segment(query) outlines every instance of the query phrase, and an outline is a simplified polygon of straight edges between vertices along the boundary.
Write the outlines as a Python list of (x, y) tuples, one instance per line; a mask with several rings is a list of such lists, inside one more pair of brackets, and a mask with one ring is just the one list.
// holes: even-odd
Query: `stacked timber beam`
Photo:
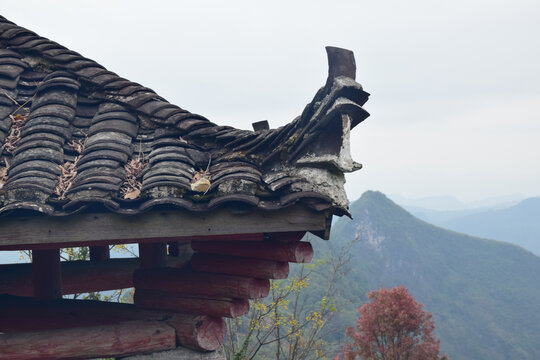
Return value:
[(110, 303), (95, 301), (62, 299), (43, 301), (36, 301), (32, 299), (7, 295), (0, 295), (0, 332), (6, 332), (0, 336), (0, 360), (63, 358), (78, 359), (102, 357), (109, 357), (168, 350), (181, 346), (204, 351), (216, 350), (222, 343), (226, 325), (222, 318), (199, 315), (190, 315), (141, 310), (130, 304)]
[[(139, 266), (139, 258), (118, 258), (116, 259), (89, 261), (70, 261), (60, 262), (61, 270), (62, 294), (67, 295), (128, 288), (133, 287), (133, 273)], [(22, 296), (33, 296), (34, 288), (34, 282), (32, 269), (33, 265), (28, 263), (22, 264), (4, 264), (0, 265), (0, 294), (6, 294)], [(184, 267), (189, 263), (190, 259), (183, 256), (167, 256), (167, 266), (172, 267)]]
[(249, 311), (249, 300), (267, 297), (270, 287), (270, 279), (285, 279), (289, 273), (289, 262), (310, 262), (314, 251), (309, 243), (300, 241), (305, 232), (294, 232), (268, 235), (265, 240), (248, 242), (240, 241), (192, 241), (191, 246), (194, 251), (188, 268), (180, 269), (165, 268), (141, 269), (134, 272), (134, 283), (135, 289), (134, 302), (139, 308), (162, 310), (184, 313), (234, 318), (243, 315)]
[[(262, 278), (279, 278), (279, 270), (286, 267), (285, 262), (305, 263), (310, 261), (313, 253), (310, 244), (305, 242), (285, 243), (270, 241), (198, 241), (192, 241), (191, 245), (197, 253), (193, 257), (193, 268), (199, 271), (227, 271), (226, 273), (238, 274), (238, 270), (243, 272), (239, 275), (247, 274), (240, 269), (250, 263), (262, 263), (257, 271), (268, 272), (267, 277), (261, 275)], [(133, 272), (139, 268), (139, 258), (123, 258), (117, 259), (82, 261), (70, 261), (60, 262), (61, 270), (61, 291), (65, 295), (110, 290), (133, 287)], [(0, 264), (0, 293), (22, 296), (33, 296), (34, 291), (33, 264)], [(184, 251), (167, 257), (165, 266), (173, 268), (183, 268), (189, 264), (192, 255)], [(218, 254), (222, 262), (227, 263), (234, 259), (240, 259), (244, 263), (238, 266), (240, 270), (222, 268), (218, 269), (206, 260)], [(190, 244), (185, 242), (173, 247), (177, 252), (177, 246), (184, 248)], [(264, 264), (264, 259), (276, 262)], [(255, 274), (250, 269), (247, 275)]]
[[(304, 263), (311, 260), (314, 251), (309, 243), (300, 241), (305, 232), (288, 232), (236, 238), (232, 235), (183, 239), (179, 242), (169, 241), (169, 257), (166, 252), (166, 243), (149, 243), (139, 245), (140, 259), (110, 259), (106, 247), (93, 247), (91, 261), (57, 262), (44, 252), (39, 261), (56, 266), (55, 271), (43, 280), (36, 272), (35, 264), (0, 265), (0, 292), (11, 295), (0, 295), (0, 334), (0, 359), (81, 358), (112, 357), (169, 350), (181, 346), (201, 351), (214, 351), (222, 345), (226, 329), (223, 317), (235, 318), (249, 312), (249, 300), (268, 296), (271, 279), (287, 278), (290, 262)], [(59, 299), (59, 291), (64, 294), (109, 290), (135, 286), (134, 304), (125, 304)], [(40, 282), (55, 291), (36, 292), (36, 285)]]

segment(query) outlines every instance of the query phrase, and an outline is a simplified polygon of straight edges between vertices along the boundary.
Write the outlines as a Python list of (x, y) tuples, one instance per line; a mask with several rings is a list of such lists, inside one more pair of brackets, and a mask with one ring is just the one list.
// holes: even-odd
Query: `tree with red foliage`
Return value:
[[(449, 359), (446, 355), (439, 357), (439, 340), (432, 334), (435, 328), (431, 313), (423, 311), (423, 305), (418, 303), (409, 293), (405, 285), (390, 289), (382, 288), (378, 291), (371, 291), (368, 296), (371, 301), (358, 308), (359, 316), (356, 327), (347, 327), (346, 335), (353, 339), (353, 343), (347, 344), (344, 350), (345, 360), (356, 360), (358, 356), (362, 359), (369, 360), (383, 359), (388, 360), (416, 360)], [(342, 359), (342, 353), (333, 359), (336, 360)]]

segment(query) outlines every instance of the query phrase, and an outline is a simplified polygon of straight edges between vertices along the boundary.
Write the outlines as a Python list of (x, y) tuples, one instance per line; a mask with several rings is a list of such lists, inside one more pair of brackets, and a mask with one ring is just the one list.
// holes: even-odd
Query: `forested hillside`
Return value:
[[(330, 249), (339, 249), (358, 237), (350, 252), (350, 272), (340, 280), (336, 301), (340, 310), (332, 325), (337, 329), (354, 324), (357, 317), (356, 309), (364, 302), (368, 290), (405, 284), (417, 300), (425, 304), (426, 309), (433, 313), (437, 329), (436, 333), (441, 339), (441, 351), (449, 354), (452, 359), (531, 359), (540, 355), (540, 258), (518, 247), (505, 243), (477, 238), (436, 227), (414, 217), (391, 201), (383, 193), (369, 191), (350, 206), (354, 220), (343, 218), (334, 224), (330, 241), (326, 243), (319, 240), (313, 242), (320, 257), (328, 257)], [(337, 340), (338, 334), (333, 332), (327, 339)], [(318, 279), (314, 279), (315, 286), (309, 290), (316, 293)], [(320, 276), (324, 278), (324, 269), (320, 268)]]

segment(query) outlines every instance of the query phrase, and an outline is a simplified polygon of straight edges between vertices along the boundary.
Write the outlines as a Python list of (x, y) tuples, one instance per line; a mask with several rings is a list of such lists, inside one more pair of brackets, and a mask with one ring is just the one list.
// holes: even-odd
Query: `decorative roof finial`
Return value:
[(351, 50), (336, 47), (328, 46), (326, 48), (328, 59), (329, 68), (329, 72), (326, 87), (331, 86), (335, 78), (341, 76), (345, 76), (350, 78), (354, 80), (356, 79), (356, 66), (354, 54)]

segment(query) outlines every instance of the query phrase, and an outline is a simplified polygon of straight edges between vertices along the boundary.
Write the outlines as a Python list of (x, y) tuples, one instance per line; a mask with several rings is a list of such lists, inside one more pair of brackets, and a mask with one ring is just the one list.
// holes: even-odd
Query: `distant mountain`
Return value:
[(460, 210), (433, 210), (424, 208), (416, 207), (403, 206), (403, 208), (419, 219), (423, 220), (432, 224), (440, 226), (441, 223), (473, 214), (490, 210), (489, 208), (480, 208)]
[(419, 208), (425, 208), (435, 210), (452, 210), (463, 209), (468, 206), (457, 199), (451, 196), (435, 196), (419, 198), (415, 199), (404, 197), (397, 194), (393, 194), (388, 196), (395, 202), (403, 206)]
[(518, 194), (495, 197), (471, 202), (463, 202), (451, 196), (432, 196), (414, 199), (405, 197), (397, 194), (392, 194), (388, 196), (391, 200), (410, 211), (417, 211), (421, 210), (434, 211), (451, 211), (487, 209), (508, 207), (516, 204), (525, 198), (524, 196)]
[(447, 211), (447, 212), (423, 210), (416, 210), (410, 211), (416, 216), (435, 225), (456, 231), (466, 233), (475, 236), (509, 242), (520, 246), (540, 256), (540, 197), (536, 197), (523, 200), (516, 205), (502, 209), (497, 209), (483, 210), (479, 209), (463, 211)]
[(453, 360), (478, 359), (533, 359), (540, 356), (540, 258), (518, 247), (505, 243), (477, 238), (436, 227), (418, 219), (394, 203), (380, 192), (365, 192), (350, 208), (355, 220), (341, 219), (333, 226), (330, 242), (313, 241), (318, 253), (323, 255), (327, 246), (337, 249), (358, 236), (358, 241), (351, 250), (350, 272), (341, 279), (340, 309), (336, 320), (343, 328), (347, 325), (354, 325), (357, 314), (356, 309), (365, 301), (368, 290), (401, 285), (407, 286), (414, 297), (425, 305), (426, 309), (434, 314), (437, 335), (441, 338), (441, 351), (448, 353)]

